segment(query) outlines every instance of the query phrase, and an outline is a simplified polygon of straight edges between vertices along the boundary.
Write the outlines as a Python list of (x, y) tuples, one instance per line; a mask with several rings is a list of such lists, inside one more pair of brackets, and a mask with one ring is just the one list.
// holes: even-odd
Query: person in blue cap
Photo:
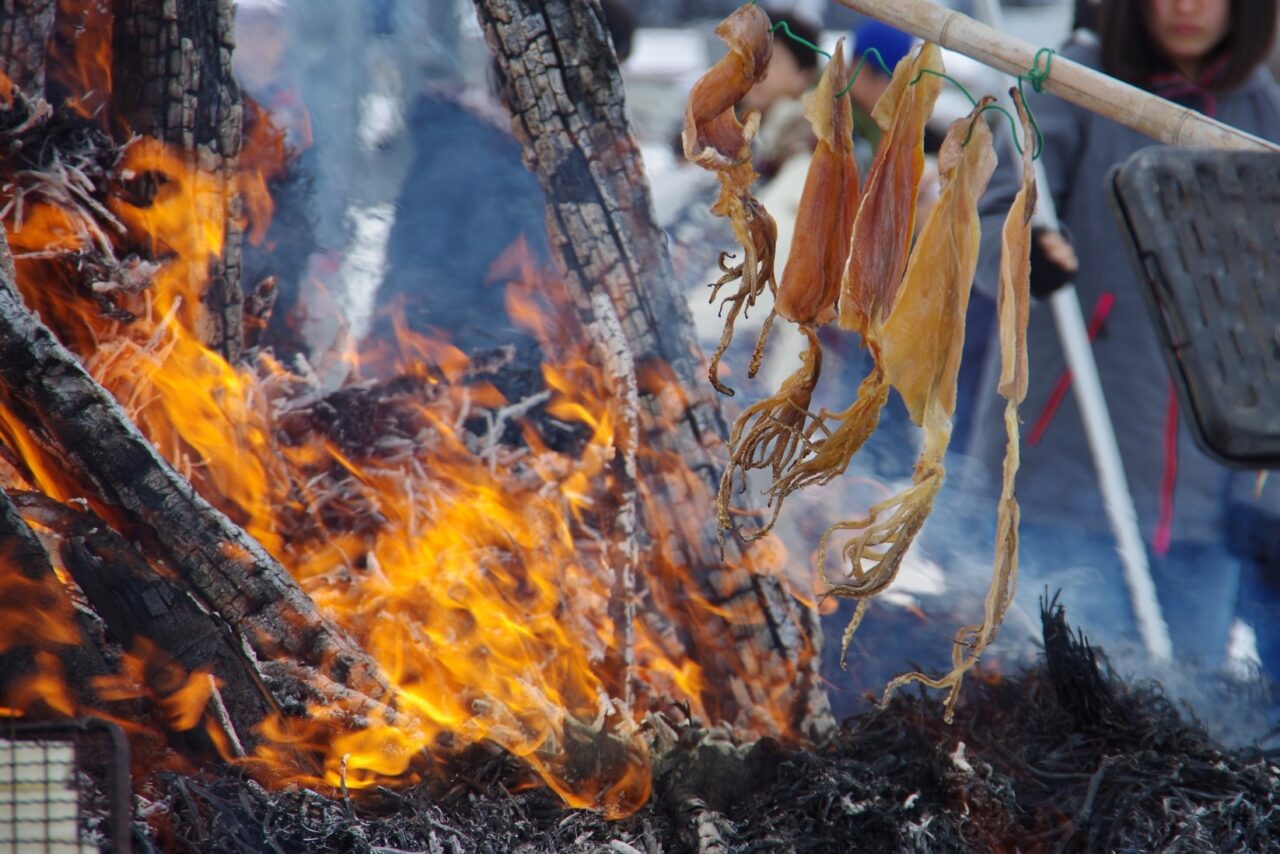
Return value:
[[(872, 152), (878, 147), (882, 131), (870, 116), (875, 104), (890, 83), (890, 76), (873, 55), (868, 57), (852, 86), (850, 93), (854, 108), (854, 125), (857, 135), (868, 143)], [(908, 54), (913, 44), (913, 38), (909, 34), (873, 19), (867, 19), (852, 30), (852, 61), (855, 67), (869, 50), (874, 49), (890, 71)]]

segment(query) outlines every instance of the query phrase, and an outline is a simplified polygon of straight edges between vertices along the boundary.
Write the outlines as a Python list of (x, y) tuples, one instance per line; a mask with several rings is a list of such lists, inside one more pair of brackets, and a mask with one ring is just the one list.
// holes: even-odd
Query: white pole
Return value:
[[(1073, 285), (1068, 284), (1052, 294), (1050, 304), (1059, 336), (1072, 377), (1072, 386), (1080, 409), (1104, 504), (1117, 544), (1132, 605), (1143, 642), (1153, 659), (1167, 662), (1172, 656), (1171, 638), (1159, 605), (1113, 425), (1101, 384), (1077, 293)], [(1039, 188), (1035, 218), (1038, 223), (1052, 230), (1059, 230), (1059, 220), (1042, 161), (1035, 161), (1036, 177)], [(997, 30), (1003, 30), (1002, 9), (999, 0), (973, 0), (976, 17)], [(1004, 121), (999, 124), (1012, 139), (1013, 129)], [(1007, 93), (1001, 92), (1001, 102), (1012, 110)]]

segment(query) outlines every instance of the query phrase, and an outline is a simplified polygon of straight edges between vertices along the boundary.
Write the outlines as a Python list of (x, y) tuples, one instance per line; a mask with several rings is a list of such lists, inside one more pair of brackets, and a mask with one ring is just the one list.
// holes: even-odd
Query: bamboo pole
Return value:
[[(1044, 90), (1161, 142), (1179, 147), (1280, 151), (1278, 146), (1060, 56), (1054, 56)], [(955, 11), (941, 7), (930, 0), (835, 0), (835, 2), (1016, 77), (1033, 68), (1038, 48)]]

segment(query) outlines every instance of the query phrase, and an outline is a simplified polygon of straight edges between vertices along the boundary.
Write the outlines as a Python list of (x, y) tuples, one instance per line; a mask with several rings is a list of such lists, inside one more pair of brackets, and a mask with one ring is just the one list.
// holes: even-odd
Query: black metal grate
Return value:
[(128, 745), (119, 727), (105, 722), (90, 719), (57, 723), (23, 723), (15, 721), (0, 723), (0, 852), (47, 852), (51, 854), (75, 854), (100, 851), (129, 852), (131, 824)]
[(1274, 154), (1149, 148), (1138, 152), (1112, 172), (1109, 184), (1116, 212), (1129, 239), (1175, 387), (1195, 438), (1206, 452), (1231, 465), (1262, 468), (1280, 467), (1280, 157)]

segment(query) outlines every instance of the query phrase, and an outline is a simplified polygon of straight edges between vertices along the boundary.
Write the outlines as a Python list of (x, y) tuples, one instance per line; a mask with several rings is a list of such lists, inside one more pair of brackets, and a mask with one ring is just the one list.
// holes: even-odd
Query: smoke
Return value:
[[(447, 329), (454, 342), (468, 351), (523, 340), (506, 318), (501, 288), (488, 283), (489, 264), (516, 240), (525, 237), (536, 261), (546, 262), (543, 195), (485, 90), (488, 56), (468, 4), (457, 2), (310, 0), (246, 0), (240, 3), (236, 65), (247, 91), (286, 125), (291, 144), (302, 152), (296, 170), (305, 177), (279, 198), (272, 263), (296, 280), (293, 309), (310, 313), (302, 345), (314, 355), (332, 347), (347, 329), (358, 338), (389, 335), (379, 306), (403, 303), (411, 327)], [(996, 486), (976, 462), (953, 452), (946, 484), (893, 589), (876, 602), (852, 643), (846, 672), (839, 668), (839, 639), (854, 605), (833, 599), (820, 603), (826, 635), (823, 669), (837, 714), (858, 712), (893, 676), (910, 669), (946, 672), (956, 629), (980, 620), (994, 552)], [(1171, 696), (1188, 702), (1214, 730), (1245, 742), (1266, 731), (1265, 692), (1249, 662), (1248, 634), (1258, 623), (1236, 625), (1233, 663), (1177, 661), (1164, 667), (1152, 662), (1141, 647), (1111, 539), (1063, 524), (1046, 527), (1030, 522), (1022, 528), (1022, 561), (1017, 599), (982, 666), (989, 671), (1014, 671), (1039, 655), (1039, 597), (1060, 590), (1068, 619), (1108, 652), (1112, 664), (1127, 679), (1157, 679)], [(917, 436), (894, 394), (880, 431), (856, 459), (846, 476), (821, 489), (790, 496), (777, 530), (790, 555), (785, 574), (799, 595), (818, 593), (813, 551), (825, 527), (855, 517), (908, 482), (917, 452)], [(672, 230), (680, 275), (690, 283), (695, 309), (704, 301), (700, 275), (728, 240), (721, 224), (703, 216), (677, 220)], [(817, 406), (845, 407), (865, 370), (864, 356), (854, 348), (829, 356)], [(770, 365), (759, 383), (733, 374), (741, 406), (759, 397), (791, 368), (784, 357)], [(707, 317), (704, 347), (713, 343), (719, 326)], [(748, 353), (729, 353), (726, 365), (744, 366)], [(743, 327), (740, 344), (750, 350), (751, 331)], [(1172, 625), (1173, 632), (1195, 632), (1192, 626)]]

